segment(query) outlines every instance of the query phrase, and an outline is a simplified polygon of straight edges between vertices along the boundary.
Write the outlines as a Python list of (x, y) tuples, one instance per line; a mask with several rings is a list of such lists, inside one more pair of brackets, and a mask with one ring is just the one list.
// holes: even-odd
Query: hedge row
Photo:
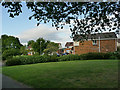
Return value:
[(59, 60), (55, 57), (57, 56), (18, 56), (11, 58), (6, 61), (6, 65), (8, 66), (17, 65), (21, 65), (30, 64), (39, 63), (52, 62), (58, 61)]
[(70, 54), (71, 55), (66, 55), (58, 57), (58, 60), (61, 61), (69, 61), (76, 60), (80, 60), (80, 55), (76, 55)]
[(2, 60), (7, 60), (7, 59), (17, 55), (21, 55), (20, 51), (21, 50), (17, 49), (12, 48), (12, 49), (5, 50), (2, 55)]
[(86, 54), (78, 55), (74, 55), (70, 54), (72, 55), (68, 55), (57, 57), (56, 55), (50, 56), (42, 55), (44, 56), (16, 56), (7, 60), (6, 64), (7, 66), (18, 65), (32, 64), (37, 63), (53, 62), (64, 61), (80, 60), (87, 60), (102, 59), (120, 59), (120, 53), (88, 53)]
[(101, 59), (120, 59), (120, 53), (116, 52), (112, 53), (110, 52), (108, 53), (89, 53), (80, 55), (80, 59), (83, 60), (88, 60)]

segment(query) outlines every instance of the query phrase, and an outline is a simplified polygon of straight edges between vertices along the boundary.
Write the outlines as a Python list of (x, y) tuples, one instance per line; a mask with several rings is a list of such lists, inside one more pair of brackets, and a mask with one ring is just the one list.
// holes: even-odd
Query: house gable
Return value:
[[(100, 52), (104, 53), (108, 52), (112, 52), (116, 51), (117, 46), (116, 42), (117, 44), (116, 39), (117, 38), (115, 34), (116, 33), (105, 33), (101, 34), (98, 35), (97, 33), (96, 37), (94, 34), (93, 37), (91, 34), (92, 38), (91, 39), (89, 35), (88, 38), (89, 36), (88, 40), (86, 40), (83, 42), (82, 43), (76, 40), (80, 39), (80, 37), (76, 38), (75, 36), (74, 40), (75, 38), (74, 45), (74, 50), (75, 54), (82, 54), (92, 52)], [(102, 36), (102, 35), (106, 35), (107, 36)], [(112, 35), (114, 36), (111, 36)]]

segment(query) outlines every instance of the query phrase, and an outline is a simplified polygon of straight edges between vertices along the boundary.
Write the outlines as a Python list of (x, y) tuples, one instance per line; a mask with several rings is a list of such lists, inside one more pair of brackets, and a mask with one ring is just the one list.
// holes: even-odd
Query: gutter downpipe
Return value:
[(100, 36), (99, 38), (99, 53), (100, 51)]
[(117, 44), (118, 38), (115, 39), (115, 45), (116, 43), (115, 47), (117, 52)]
[[(74, 56), (75, 54), (75, 45), (74, 46)], [(75, 44), (75, 42), (73, 43)]]

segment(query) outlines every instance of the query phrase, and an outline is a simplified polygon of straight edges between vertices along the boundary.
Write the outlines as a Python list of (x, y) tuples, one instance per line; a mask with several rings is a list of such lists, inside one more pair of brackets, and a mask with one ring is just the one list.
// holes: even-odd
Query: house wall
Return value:
[[(79, 46), (74, 46), (75, 52), (75, 54), (82, 54), (90, 52), (99, 52), (99, 40), (97, 40), (97, 45), (93, 45), (93, 43), (90, 39), (89, 41), (85, 41), (82, 43), (79, 42)], [(112, 52), (116, 51), (116, 45), (117, 45), (115, 40), (114, 39), (112, 40), (100, 40), (100, 52), (106, 53), (107, 52)]]
[(67, 47), (66, 45), (66, 48), (72, 48), (74, 46), (69, 46)]
[(64, 53), (68, 52), (67, 51), (67, 50), (71, 50), (73, 48), (66, 48), (65, 50), (64, 48)]
[(120, 46), (120, 43), (117, 42), (117, 46)]
[(59, 49), (62, 49), (62, 47), (63, 46), (59, 45)]
[(59, 50), (58, 49), (56, 53), (61, 54), (64, 52), (62, 51), (64, 50), (60, 49)]
[(116, 40), (101, 40), (101, 52), (105, 53), (106, 52), (112, 52), (116, 51), (117, 46), (116, 48), (117, 43)]

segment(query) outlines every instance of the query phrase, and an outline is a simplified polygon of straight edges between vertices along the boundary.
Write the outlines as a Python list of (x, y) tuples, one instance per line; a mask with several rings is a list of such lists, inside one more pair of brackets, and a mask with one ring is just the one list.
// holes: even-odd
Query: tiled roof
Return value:
[[(113, 38), (117, 38), (116, 34), (113, 32), (108, 32), (106, 33), (100, 33), (94, 34), (90, 34), (86, 36), (88, 40), (89, 39), (99, 39), (100, 36), (100, 39), (104, 39)], [(75, 41), (77, 41), (83, 38), (82, 36), (78, 35), (77, 35), (72, 39)]]
[(73, 46), (73, 42), (66, 42), (65, 47), (69, 46)]

